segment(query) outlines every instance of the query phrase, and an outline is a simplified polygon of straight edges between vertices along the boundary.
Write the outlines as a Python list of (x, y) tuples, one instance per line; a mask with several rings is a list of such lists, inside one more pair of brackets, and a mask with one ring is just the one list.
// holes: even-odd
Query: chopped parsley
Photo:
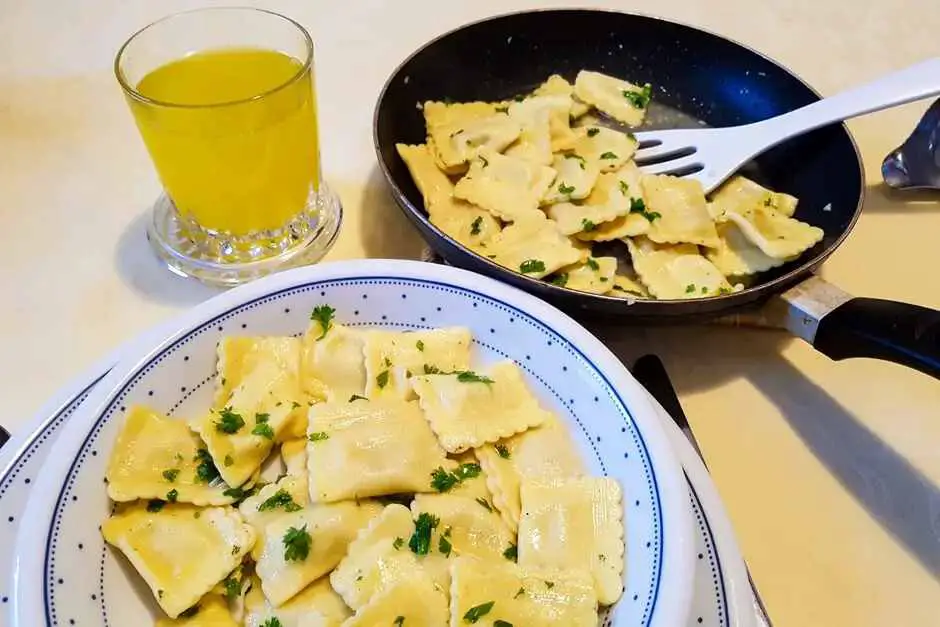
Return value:
[(600, 159), (605, 160), (614, 160), (619, 158), (615, 153), (608, 151), (606, 152), (605, 152), (600, 155)]
[(310, 319), (319, 322), (321, 329), (321, 333), (317, 340), (318, 341), (324, 338), (331, 327), (335, 313), (335, 309), (328, 305), (319, 305), (313, 309)]
[(688, 284), (685, 289), (685, 293), (688, 294), (694, 293), (697, 287), (693, 284)]
[(514, 102), (522, 102), (526, 99), (526, 95), (522, 94), (513, 97)]
[(378, 374), (376, 378), (376, 383), (379, 388), (382, 389), (388, 384), (389, 376), (389, 370), (384, 370)]
[(230, 601), (238, 597), (241, 591), (241, 583), (236, 577), (229, 576), (222, 582), (225, 590), (225, 595)]
[(592, 231), (596, 228), (596, 224), (592, 221), (586, 218), (582, 219), (582, 230), (586, 232)]
[(587, 136), (589, 137), (593, 137), (597, 135), (600, 131), (600, 129), (596, 127), (592, 127), (587, 130)]
[(481, 467), (477, 464), (473, 463), (460, 464), (454, 471), (449, 472), (442, 467), (439, 467), (431, 473), (431, 487), (440, 492), (447, 492), (460, 483), (465, 480), (479, 476), (482, 471)]
[(393, 622), (393, 626), (396, 627), (403, 627), (405, 619), (405, 617), (403, 616), (397, 616)]
[(433, 365), (424, 364), (423, 369), (425, 375), (442, 374), (439, 368)]
[(299, 529), (294, 527), (290, 527), (285, 534), (282, 539), (284, 547), (284, 557), (285, 561), (303, 561), (308, 557), (311, 544), (311, 538), (308, 532), (306, 524)]
[(166, 497), (166, 501), (170, 503), (176, 503), (178, 498), (178, 490), (174, 488), (167, 492)]
[(493, 509), (489, 502), (484, 498), (480, 497), (479, 497), (475, 499), (476, 502), (486, 509), (492, 513)]
[(483, 383), (489, 385), (495, 383), (491, 378), (469, 371), (461, 371), (457, 373), (457, 381), (463, 383)]
[(599, 271), (600, 268), (598, 263), (593, 257), (589, 257), (587, 261), (587, 265), (594, 271)]
[(551, 278), (550, 283), (560, 287), (564, 287), (568, 281), (568, 273), (562, 273), (558, 274)]
[(353, 402), (359, 400), (369, 400), (365, 397), (357, 394), (352, 394), (354, 395), (351, 395), (348, 401), (349, 402)]
[(708, 293), (708, 290), (707, 286), (703, 286), (701, 289), (701, 294), (705, 295), (706, 294)]
[(194, 461), (198, 462), (196, 470), (196, 476), (197, 480), (205, 483), (209, 483), (219, 478), (220, 474), (213, 461), (207, 449), (198, 449)]
[(165, 501), (158, 499), (153, 499), (148, 502), (147, 507), (147, 511), (153, 513), (160, 512), (164, 507), (166, 503)]
[(490, 612), (495, 604), (494, 600), (472, 607), (464, 614), (463, 618), (464, 622), (471, 623), (476, 623), (484, 616)]
[(430, 547), (432, 531), (439, 525), (439, 518), (430, 514), (424, 512), (420, 514), (415, 522), (415, 530), (409, 541), (409, 547), (412, 552), (419, 555), (428, 555)]
[(562, 181), (558, 186), (559, 193), (565, 195), (569, 195), (575, 191), (575, 187), (572, 185), (566, 185), (566, 183)]
[(578, 160), (581, 170), (585, 169), (585, 159), (581, 156), (576, 153), (569, 153), (565, 154), (565, 158), (574, 159)]
[(720, 287), (719, 289), (719, 293), (720, 295), (724, 295), (731, 294), (732, 290), (728, 288), (724, 287)]
[(493, 622), (493, 627), (514, 627), (512, 623), (499, 619), (498, 619)]
[(265, 413), (258, 413), (255, 415), (256, 423), (251, 433), (265, 438), (270, 440), (274, 440), (274, 431), (268, 423), (269, 419), (269, 414)]
[(259, 626), (261, 627), (284, 627), (280, 620), (276, 617), (271, 617)]
[(416, 343), (416, 347), (419, 351), (423, 352), (425, 348), (425, 344), (422, 340), (418, 340)]
[(632, 105), (637, 108), (644, 109), (650, 104), (652, 87), (647, 82), (639, 91), (629, 90), (623, 90), (622, 93), (623, 97)]
[(543, 261), (536, 259), (529, 259), (524, 261), (520, 265), (520, 270), (523, 274), (543, 272), (545, 271), (545, 265)]
[(180, 470), (178, 469), (167, 469), (162, 472), (162, 476), (169, 482), (171, 483), (175, 482), (179, 474)]
[(495, 107), (495, 111), (498, 113), (508, 113), (508, 108), (510, 107), (502, 105), (504, 106), (499, 106)]
[(511, 561), (516, 562), (518, 559), (518, 550), (516, 544), (511, 544), (503, 553), (504, 558)]
[(404, 544), (404, 539), (400, 537), (396, 537), (395, 541), (393, 543), (393, 548), (397, 550), (401, 549), (401, 548)]
[(630, 213), (639, 213), (650, 222), (661, 217), (661, 214), (657, 212), (647, 212), (645, 203), (642, 198), (631, 198), (630, 205)]
[(219, 412), (220, 420), (215, 424), (217, 431), (229, 434), (233, 434), (240, 430), (245, 425), (245, 421), (240, 414), (234, 412), (231, 407), (226, 407)]
[(483, 156), (481, 155), (478, 157), (482, 164), (482, 167), (486, 168), (489, 164), (488, 160)]
[(471, 229), (470, 231), (471, 235), (477, 235), (481, 232), (481, 228), (483, 220), (483, 216), (477, 216), (471, 224)]
[(601, 562), (606, 562), (606, 555), (602, 554), (598, 554), (598, 560)]
[(231, 455), (227, 454), (223, 459), (223, 463), (225, 467), (229, 467), (233, 465), (234, 461)]
[(223, 495), (229, 497), (233, 498), (237, 500), (242, 500), (254, 493), (254, 488), (249, 488), (235, 487), (233, 488), (229, 488), (223, 491)]
[(629, 193), (629, 185), (625, 182), (621, 180), (619, 181), (618, 181), (621, 192), (625, 195)]
[(555, 582), (546, 580), (545, 582), (544, 582), (547, 588), (550, 589), (554, 588), (554, 583)]
[(451, 534), (451, 530), (450, 527), (447, 527), (442, 534), (439, 539), (438, 548), (439, 552), (449, 557), (452, 551), (452, 545), (449, 539)]
[(481, 465), (474, 463), (463, 463), (458, 466), (454, 473), (460, 481), (461, 481), (479, 476), (482, 471)]
[(292, 404), (292, 409), (297, 409), (301, 407), (300, 403), (293, 401)]
[(520, 587), (517, 591), (513, 597), (514, 599), (525, 594), (525, 590), (524, 587)]
[(325, 432), (322, 431), (318, 432), (314, 432), (309, 435), (308, 438), (309, 441), (314, 442), (323, 441), (329, 439), (329, 435)]
[(510, 452), (506, 446), (506, 445), (501, 443), (497, 443), (494, 447), (497, 452), (499, 456), (505, 459), (510, 459)]
[(287, 512), (294, 512), (303, 509), (293, 499), (290, 493), (283, 489), (279, 489), (276, 493), (258, 505), (257, 511), (269, 511), (281, 507)]
[(771, 196), (767, 196), (763, 202), (764, 206), (771, 207), (773, 206), (773, 199)]

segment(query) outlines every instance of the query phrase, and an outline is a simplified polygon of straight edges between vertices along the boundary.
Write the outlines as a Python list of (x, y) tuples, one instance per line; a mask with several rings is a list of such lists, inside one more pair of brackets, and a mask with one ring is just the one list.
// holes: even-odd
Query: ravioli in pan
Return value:
[[(103, 538), (126, 558), (148, 587), (163, 614), (154, 623), (160, 627), (310, 627), (490, 625), (506, 626), (597, 625), (599, 610), (619, 600), (624, 588), (624, 528), (621, 487), (612, 479), (589, 476), (562, 420), (539, 404), (520, 366), (509, 360), (482, 367), (474, 365), (471, 331), (458, 327), (407, 332), (356, 329), (336, 323), (334, 308), (322, 303), (311, 312), (311, 324), (302, 337), (228, 337), (219, 342), (214, 404), (196, 417), (167, 416), (155, 408), (131, 407), (111, 452), (106, 481), (114, 512), (102, 523)], [(564, 265), (586, 285), (614, 280), (612, 261), (594, 264), (576, 252)], [(470, 107), (439, 123), (463, 124), (472, 119), (479, 128), (509, 129), (486, 119), (500, 113), (494, 108)], [(485, 152), (457, 143), (446, 156), (452, 168)], [(545, 112), (549, 143), (566, 139), (558, 129), (557, 108), (546, 105)]]
[(576, 291), (626, 299), (688, 299), (718, 296), (740, 290), (758, 274), (794, 260), (823, 239), (822, 230), (793, 218), (798, 199), (766, 188), (742, 176), (733, 177), (708, 198), (697, 180), (642, 174), (633, 159), (638, 144), (630, 129), (644, 124), (653, 89), (595, 71), (581, 70), (572, 82), (554, 74), (530, 94), (522, 94), (507, 102), (452, 103), (431, 101), (421, 103), (427, 131), (427, 141), (418, 145), (397, 144), (397, 149), (423, 198), (431, 222), (451, 238), (484, 257), (514, 272)]

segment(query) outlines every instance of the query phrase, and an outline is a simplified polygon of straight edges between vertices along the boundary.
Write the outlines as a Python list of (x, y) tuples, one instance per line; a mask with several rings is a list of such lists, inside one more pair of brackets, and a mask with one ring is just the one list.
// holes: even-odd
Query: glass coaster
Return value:
[(152, 208), (152, 219), (147, 228), (148, 240), (160, 259), (176, 274), (197, 279), (207, 284), (219, 286), (235, 286), (284, 269), (314, 263), (325, 255), (336, 240), (342, 221), (342, 207), (340, 198), (322, 181), (319, 192), (313, 195), (305, 211), (277, 237), (255, 238), (249, 246), (217, 236), (211, 240), (197, 242), (189, 235), (192, 231), (177, 212), (171, 200), (163, 193)]

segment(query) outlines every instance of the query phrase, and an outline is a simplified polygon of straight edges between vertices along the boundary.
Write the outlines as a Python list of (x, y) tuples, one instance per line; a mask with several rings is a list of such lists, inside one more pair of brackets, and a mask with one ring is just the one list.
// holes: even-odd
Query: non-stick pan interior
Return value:
[(650, 126), (687, 126), (699, 123), (716, 127), (739, 125), (776, 116), (819, 99), (812, 89), (786, 70), (746, 47), (694, 28), (644, 16), (589, 10), (547, 10), (508, 15), (476, 23), (442, 36), (409, 58), (389, 81), (377, 107), (375, 139), (381, 162), (391, 181), (394, 194), (434, 248), (452, 263), (492, 275), (534, 292), (568, 310), (583, 310), (642, 318), (699, 315), (718, 312), (758, 300), (797, 281), (828, 255), (853, 225), (860, 203), (863, 181), (857, 151), (846, 129), (838, 124), (790, 141), (760, 156), (746, 173), (770, 188), (795, 195), (801, 200), (795, 217), (824, 229), (825, 239), (797, 261), (762, 275), (753, 288), (729, 296), (691, 301), (641, 301), (629, 306), (620, 300), (575, 293), (517, 275), (471, 254), (427, 225), (420, 195), (395, 150), (396, 142), (422, 143), (426, 135), (419, 103), (428, 100), (497, 100), (530, 91), (554, 72), (572, 80), (580, 68), (599, 70), (638, 83), (652, 83), (655, 107), (650, 114)]

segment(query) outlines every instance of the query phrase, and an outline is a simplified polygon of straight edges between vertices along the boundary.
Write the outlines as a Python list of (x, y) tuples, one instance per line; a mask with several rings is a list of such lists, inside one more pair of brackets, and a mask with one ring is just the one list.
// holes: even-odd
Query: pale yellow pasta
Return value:
[(412, 145), (397, 143), (396, 148), (397, 152), (405, 163), (424, 201), (425, 209), (429, 209), (433, 204), (451, 196), (453, 185), (447, 176), (437, 167), (433, 155), (426, 144)]
[(738, 226), (732, 222), (717, 223), (717, 230), (719, 237), (719, 247), (705, 249), (705, 256), (724, 276), (742, 276), (755, 274), (782, 265), (787, 260), (774, 258), (767, 255), (758, 247), (750, 242)]
[(522, 512), (519, 525), (518, 559), (520, 567), (538, 569), (557, 569), (567, 571), (591, 572), (599, 603), (609, 605), (619, 600), (623, 590), (622, 572), (624, 551), (621, 490), (617, 481), (607, 478), (583, 477), (581, 478), (523, 480), (520, 489)]
[(607, 295), (625, 298), (649, 298), (649, 293), (644, 286), (633, 277), (618, 274), (614, 276), (613, 283), (613, 287)]
[(239, 623), (233, 618), (226, 601), (223, 597), (215, 594), (208, 594), (198, 602), (198, 609), (192, 616), (182, 617), (174, 619), (162, 618), (156, 620), (155, 627), (239, 627)]
[(347, 403), (327, 403), (316, 405), (310, 409), (310, 433), (308, 447), (308, 464), (311, 501), (315, 503), (430, 490), (429, 478), (432, 471), (445, 463), (444, 453), (416, 402), (355, 400)]
[(495, 235), (480, 251), (486, 257), (503, 266), (535, 278), (542, 278), (564, 266), (574, 263), (581, 259), (581, 252), (558, 229), (556, 224), (539, 212), (530, 218), (516, 222)]
[(698, 248), (692, 244), (670, 245), (658, 245), (644, 238), (637, 238), (627, 241), (634, 268), (638, 276), (651, 295), (663, 299), (698, 298), (730, 293), (738, 288), (732, 287), (724, 276), (713, 264), (700, 254)]
[(649, 102), (650, 87), (636, 85), (626, 81), (594, 71), (582, 70), (577, 75), (574, 87), (574, 93), (579, 99), (618, 121), (629, 126), (639, 126), (644, 121)]
[(238, 509), (244, 518), (253, 528), (258, 539), (252, 550), (252, 556), (255, 560), (259, 559), (264, 546), (265, 532), (267, 525), (286, 514), (306, 506), (309, 500), (306, 472), (301, 476), (285, 476), (270, 484), (265, 485), (256, 493), (246, 498), (238, 505)]
[(520, 125), (521, 133), (516, 141), (503, 152), (507, 156), (528, 161), (536, 165), (547, 166), (552, 163), (552, 140), (550, 120), (551, 112), (547, 109), (536, 109), (526, 110), (519, 108), (520, 103), (516, 103), (508, 109), (510, 117)]
[(203, 482), (196, 473), (199, 462), (198, 451), (203, 445), (183, 421), (169, 418), (143, 406), (131, 406), (111, 453), (105, 475), (108, 495), (113, 501), (124, 502), (139, 499), (154, 499), (169, 500), (168, 493), (173, 492), (172, 500), (199, 505), (223, 505), (232, 503), (235, 499), (223, 493), (230, 487), (219, 481)]
[(280, 453), (285, 473), (290, 476), (298, 478), (302, 480), (306, 483), (307, 475), (307, 465), (306, 438), (301, 439), (289, 440), (282, 443)]
[(600, 170), (596, 162), (587, 160), (574, 152), (557, 154), (550, 163), (557, 173), (555, 180), (542, 199), (543, 204), (551, 204), (583, 199), (589, 196), (598, 178)]
[[(356, 536), (360, 529), (381, 512), (381, 506), (372, 502), (348, 502), (315, 505), (303, 510), (283, 515), (266, 525), (264, 533), (264, 544), (257, 563), (256, 571), (261, 581), (264, 594), (273, 606), (278, 607), (293, 597), (315, 580), (331, 571), (345, 555), (348, 545)], [(308, 553), (299, 555), (288, 553), (285, 538), (289, 533), (307, 536)]]
[(576, 137), (570, 126), (570, 118), (572, 109), (575, 104), (570, 96), (545, 94), (530, 96), (519, 102), (510, 103), (508, 111), (510, 116), (522, 120), (540, 116), (545, 111), (548, 115), (550, 138), (550, 152), (556, 152), (571, 148)]
[(444, 592), (436, 588), (428, 578), (416, 573), (414, 577), (399, 582), (393, 587), (375, 596), (352, 617), (344, 623), (342, 627), (370, 627), (385, 625), (396, 627), (396, 623), (404, 627), (441, 627), (447, 625), (449, 619), (447, 598)]
[(255, 540), (254, 532), (234, 509), (218, 507), (199, 509), (190, 505), (168, 504), (155, 511), (143, 502), (121, 508), (104, 522), (101, 529), (104, 540), (122, 552), (151, 590), (158, 604), (170, 618), (175, 618), (192, 606), (238, 565), (251, 548)]
[(496, 217), (507, 222), (513, 222), (537, 212), (540, 201), (556, 177), (556, 171), (546, 165), (540, 165), (518, 158), (506, 156), (494, 151), (483, 151), (471, 162), (469, 171), (454, 187), (454, 197), (470, 202), (488, 211)]
[(574, 97), (574, 86), (560, 75), (555, 74), (550, 76), (547, 80), (534, 90), (535, 96), (566, 96), (570, 98), (572, 102), (570, 113), (570, 119), (578, 119), (585, 115), (590, 109), (590, 105), (584, 103)]
[(324, 331), (319, 320), (312, 320), (302, 340), (301, 367), (301, 384), (309, 399), (314, 400), (345, 400), (354, 394), (364, 395), (366, 373), (362, 357), (363, 345), (363, 336), (361, 332), (336, 322), (331, 322), (328, 330)]
[(767, 255), (776, 259), (789, 260), (801, 254), (823, 239), (823, 230), (784, 215), (767, 206), (760, 205), (742, 213), (729, 209), (725, 209), (725, 216), (739, 228), (747, 239)]
[(687, 243), (716, 248), (719, 244), (715, 225), (707, 209), (704, 192), (700, 182), (693, 179), (684, 179), (661, 175), (644, 175), (641, 180), (647, 212), (659, 215), (652, 220), (646, 236), (653, 241), (659, 243)]
[(448, 372), (468, 369), (470, 365), (470, 346), (472, 338), (469, 330), (463, 326), (410, 332), (395, 332), (380, 330), (370, 331), (365, 334), (365, 343), (363, 351), (366, 374), (365, 394), (372, 399), (391, 397), (406, 400), (414, 398), (411, 381), (413, 376), (432, 370)]
[[(475, 449), (471, 449), (459, 454), (452, 455), (453, 459), (450, 465), (445, 465), (444, 470), (448, 472), (459, 472), (463, 479), (446, 492), (449, 494), (472, 499), (483, 499), (491, 503), (493, 497), (487, 485), (488, 481), (486, 474), (481, 468), (479, 474), (475, 474), (476, 467), (480, 467), (480, 462), (475, 453)], [(463, 472), (460, 467), (472, 469), (471, 473)]]
[(637, 204), (636, 195), (624, 181), (623, 168), (617, 172), (602, 174), (598, 179), (596, 186), (586, 201), (587, 205), (605, 207), (605, 215), (613, 215), (612, 219), (586, 225), (576, 237), (586, 241), (610, 241), (643, 234), (650, 230), (650, 220), (642, 213), (633, 211), (643, 207), (642, 203)]
[(766, 206), (787, 217), (793, 217), (798, 201), (794, 196), (772, 191), (743, 176), (734, 175), (712, 194), (711, 202), (716, 206), (716, 220), (720, 219), (725, 210), (731, 210), (741, 214), (756, 206)]
[(613, 172), (619, 169), (629, 161), (635, 153), (638, 145), (637, 140), (630, 135), (602, 126), (594, 126), (592, 127), (580, 128), (576, 131), (578, 138), (573, 147), (573, 151), (588, 161), (596, 163), (601, 172)]
[(613, 278), (617, 268), (617, 259), (613, 257), (589, 257), (586, 262), (560, 269), (559, 274), (565, 287), (579, 291), (597, 294), (604, 294), (613, 288)]
[(488, 488), (493, 495), (493, 503), (512, 532), (517, 531), (521, 511), (519, 487), (523, 479), (546, 479), (583, 476), (586, 472), (582, 461), (572, 442), (569, 432), (557, 417), (553, 416), (541, 426), (493, 444), (488, 444), (474, 450), (485, 474)]
[(428, 134), (428, 142), (435, 152), (435, 157), (439, 167), (449, 174), (454, 174), (464, 171), (467, 162), (486, 150), (502, 151), (518, 138), (522, 128), (505, 113), (497, 112), (497, 106), (491, 103), (455, 103), (425, 102), (423, 108)]
[(246, 614), (244, 622), (245, 627), (271, 627), (270, 619), (277, 618), (279, 627), (339, 627), (351, 614), (340, 596), (332, 589), (328, 577), (321, 577), (309, 585), (288, 601), (276, 608), (270, 604), (264, 596), (260, 582), (249, 591), (246, 597)]
[(598, 601), (591, 576), (587, 571), (571, 570), (535, 569), (523, 567), (504, 560), (502, 563), (482, 560), (471, 557), (463, 557), (452, 561), (451, 572), (453, 581), (450, 611), (452, 625), (465, 625), (464, 616), (474, 608), (489, 607), (482, 624), (493, 625), (497, 619), (516, 626), (535, 627), (596, 627), (598, 623), (597, 608)]
[(442, 494), (417, 494), (411, 506), (414, 517), (418, 518), (422, 513), (429, 514), (440, 521), (431, 537), (431, 548), (441, 553), (442, 539), (446, 541), (443, 545), (449, 550), (444, 552), (446, 557), (457, 557), (463, 555), (470, 555), (484, 559), (496, 561), (509, 559), (504, 553), (515, 548), (516, 536), (490, 502), (482, 498), (472, 499), (447, 493)]
[(512, 361), (502, 361), (479, 373), (469, 372), (418, 376), (414, 378), (414, 387), (427, 420), (444, 449), (453, 454), (507, 437), (544, 423), (552, 415), (540, 407), (537, 400), (527, 388), (520, 369)]

